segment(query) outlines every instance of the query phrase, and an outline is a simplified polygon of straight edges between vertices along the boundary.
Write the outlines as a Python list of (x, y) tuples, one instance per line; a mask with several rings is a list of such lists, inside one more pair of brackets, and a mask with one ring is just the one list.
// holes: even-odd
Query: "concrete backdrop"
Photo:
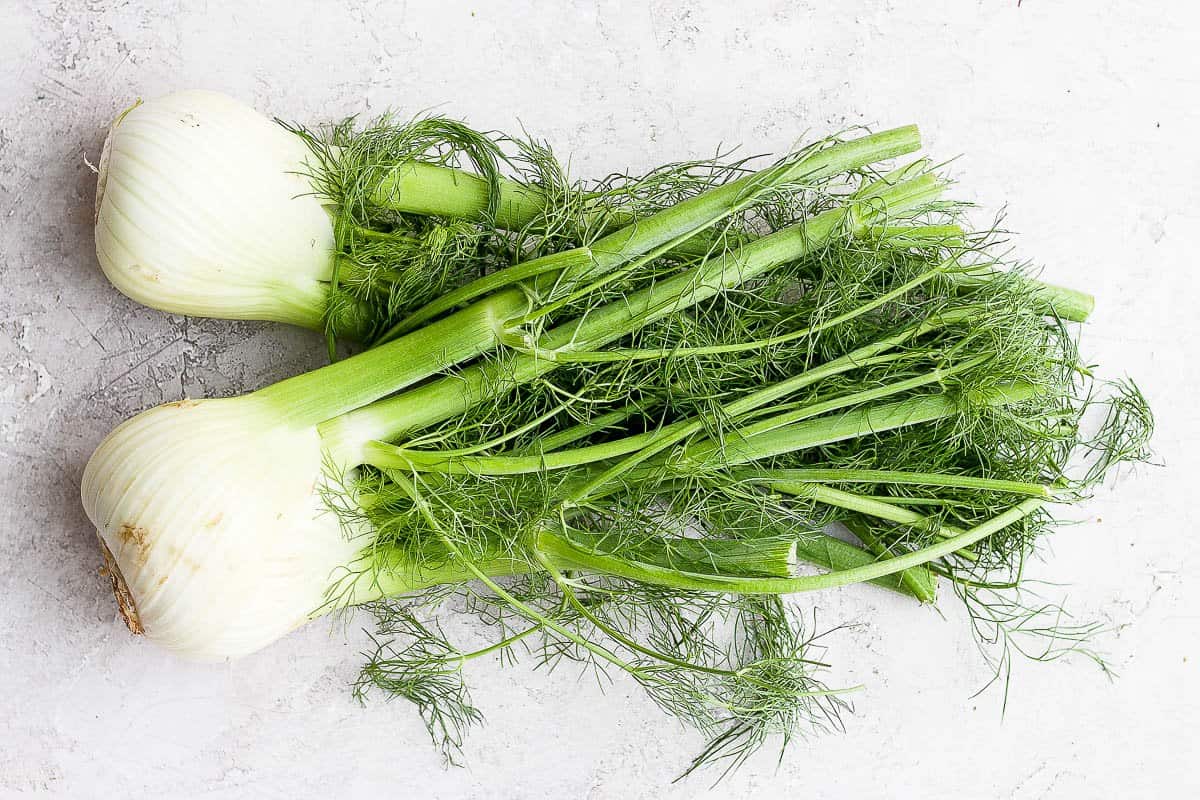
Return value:
[(119, 421), (162, 400), (239, 393), (322, 363), (321, 342), (301, 330), (166, 316), (123, 299), (96, 266), (91, 238), (92, 172), (108, 120), (132, 100), (190, 86), (225, 90), (279, 117), (314, 123), (351, 113), (436, 108), (486, 128), (525, 127), (548, 140), (585, 176), (711, 153), (719, 143), (741, 143), (748, 152), (777, 151), (803, 136), (860, 124), (920, 123), (934, 158), (953, 158), (960, 192), (990, 215), (1005, 205), (1022, 254), (1043, 265), (1048, 279), (1094, 291), (1099, 308), (1084, 332), (1084, 352), (1112, 375), (1135, 375), (1158, 413), (1160, 468), (1142, 468), (1100, 491), (1053, 540), (1033, 575), (1065, 584), (1047, 591), (1110, 630), (1097, 641), (1119, 676), (1110, 682), (1087, 660), (1017, 665), (1005, 716), (999, 690), (972, 696), (989, 678), (953, 597), (937, 613), (866, 587), (802, 598), (824, 625), (852, 625), (829, 639), (833, 683), (862, 685), (845, 733), (795, 742), (779, 764), (765, 752), (711, 796), (1016, 798), (1181, 795), (1198, 791), (1196, 718), (1200, 713), (1200, 547), (1198, 543), (1197, 272), (1194, 241), (1200, 221), (1200, 25), (1193, 4), (1181, 2), (767, 2), (327, 2), (283, 0), (243, 3), (4, 0), (0, 40), (0, 754), (0, 795), (41, 792), (64, 797), (691, 797), (704, 795), (712, 775), (669, 784), (701, 740), (662, 715), (626, 680), (601, 690), (577, 674), (473, 664), (470, 678), (488, 723), (470, 736), (464, 769), (443, 769), (412, 709), (403, 703), (358, 705), (348, 694), (364, 640), (356, 625), (313, 624), (254, 657), (221, 665), (185, 664), (130, 636), (120, 624), (78, 496), (81, 469), (99, 439)]

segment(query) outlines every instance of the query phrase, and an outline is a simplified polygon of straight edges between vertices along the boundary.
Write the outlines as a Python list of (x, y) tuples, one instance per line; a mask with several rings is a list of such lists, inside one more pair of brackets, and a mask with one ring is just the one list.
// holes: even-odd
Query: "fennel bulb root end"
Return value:
[(118, 613), (130, 632), (135, 635), (143, 635), (145, 631), (136, 607), (136, 603), (117, 562), (98, 530), (97, 538), (103, 560), (101, 575), (109, 579), (118, 608)]

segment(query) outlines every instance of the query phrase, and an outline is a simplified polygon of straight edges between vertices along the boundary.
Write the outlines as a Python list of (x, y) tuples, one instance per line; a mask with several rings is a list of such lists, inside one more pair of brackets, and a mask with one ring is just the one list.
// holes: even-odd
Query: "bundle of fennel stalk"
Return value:
[[(134, 107), (117, 120), (105, 146), (97, 197), (97, 247), (102, 268), (118, 288), (141, 302), (179, 313), (292, 322), (372, 345), (363, 352), (239, 398), (178, 401), (140, 413), (106, 437), (88, 464), (81, 489), (129, 627), (188, 657), (220, 658), (253, 652), (314, 617), (354, 605), (370, 605), (380, 624), (360, 685), (412, 700), (447, 759), (454, 759), (467, 728), (481, 719), (463, 680), (471, 659), (526, 651), (541, 665), (568, 659), (630, 675), (658, 704), (710, 737), (694, 763), (738, 764), (773, 735), (836, 724), (845, 701), (822, 682), (809, 631), (783, 595), (870, 581), (928, 603), (943, 581), (967, 603), (978, 633), (999, 643), (998, 669), (1010, 659), (1009, 639), (1027, 617), (1019, 585), (1022, 566), (1054, 524), (1052, 508), (1079, 500), (1119, 462), (1144, 458), (1153, 418), (1133, 383), (1112, 384), (1102, 398), (1064, 320), (1087, 316), (1088, 295), (1038, 282), (1006, 263), (997, 236), (965, 230), (961, 205), (942, 198), (947, 185), (925, 161), (881, 167), (919, 148), (915, 127), (820, 141), (755, 170), (750, 161), (700, 160), (584, 185), (569, 181), (546, 148), (435, 118), (310, 130), (277, 126), (221, 95), (188, 91)], [(460, 649), (432, 619), (449, 594), (495, 635), (482, 649)], [(1055, 629), (1043, 654), (1058, 653), (1089, 633), (1087, 626)], [(1084, 435), (1080, 422), (1096, 406), (1105, 409), (1097, 434)], [(852, 542), (826, 532), (836, 520), (853, 534)]]

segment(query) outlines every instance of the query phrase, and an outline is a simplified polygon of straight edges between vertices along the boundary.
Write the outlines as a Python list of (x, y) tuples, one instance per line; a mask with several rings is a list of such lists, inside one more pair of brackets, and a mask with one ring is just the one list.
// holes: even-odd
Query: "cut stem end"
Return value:
[(116, 561), (103, 539), (97, 531), (97, 538), (104, 563), (100, 570), (101, 575), (109, 579), (113, 593), (117, 603), (120, 616), (131, 633), (135, 635), (143, 635), (145, 631), (132, 595)]

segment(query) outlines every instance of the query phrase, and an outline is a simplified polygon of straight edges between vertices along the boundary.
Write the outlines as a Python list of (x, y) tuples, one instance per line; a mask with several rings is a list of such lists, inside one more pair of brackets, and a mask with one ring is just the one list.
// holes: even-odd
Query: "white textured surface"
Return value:
[(1196, 235), (1200, 220), (1200, 24), (1192, 3), (998, 2), (549, 3), (361, 2), (154, 3), (5, 1), (0, 29), (0, 711), (0, 796), (40, 790), (61, 796), (289, 797), (692, 797), (706, 792), (707, 780), (668, 784), (700, 741), (662, 716), (626, 681), (601, 692), (577, 675), (473, 664), (474, 695), (489, 721), (469, 739), (465, 769), (443, 770), (409, 706), (379, 703), (360, 708), (348, 695), (362, 637), (319, 622), (247, 660), (213, 667), (180, 663), (124, 632), (77, 498), (81, 467), (98, 441), (117, 421), (161, 400), (235, 393), (321, 363), (316, 337), (276, 326), (187, 320), (140, 308), (109, 288), (95, 263), (90, 230), (93, 178), (83, 160), (97, 158), (106, 122), (133, 99), (192, 85), (226, 90), (280, 117), (315, 122), (354, 112), (435, 107), (484, 127), (528, 126), (588, 175), (710, 153), (718, 143), (742, 143), (750, 153), (782, 148), (807, 131), (919, 122), (936, 157), (955, 157), (961, 192), (993, 210), (1006, 202), (1022, 253), (1045, 265), (1049, 279), (1095, 291), (1099, 308), (1085, 332), (1085, 352), (1111, 372), (1136, 375), (1158, 412), (1160, 469), (1143, 468), (1089, 502), (1080, 525), (1063, 529), (1035, 574), (1064, 582), (1071, 609), (1114, 628), (1100, 642), (1120, 676), (1111, 684), (1085, 661), (1019, 665), (1004, 719), (996, 690), (971, 699), (987, 676), (952, 598), (943, 601), (945, 617), (869, 588), (808, 597), (824, 624), (862, 623), (829, 639), (836, 684), (864, 683), (846, 733), (794, 744), (779, 766), (765, 753), (716, 791), (723, 797), (1020, 797), (1190, 796), (1199, 791), (1200, 643), (1200, 516), (1194, 507), (1200, 464)]

